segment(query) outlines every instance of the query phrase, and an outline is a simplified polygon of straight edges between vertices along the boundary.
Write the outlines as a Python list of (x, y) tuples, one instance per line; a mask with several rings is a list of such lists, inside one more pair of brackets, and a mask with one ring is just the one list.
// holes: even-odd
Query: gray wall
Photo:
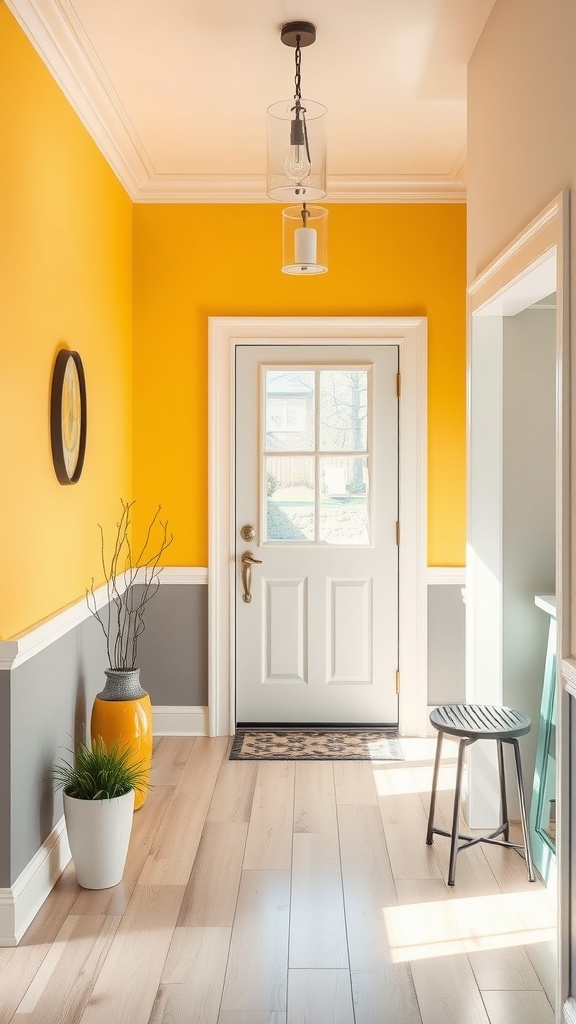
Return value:
[[(10, 823), (0, 834), (0, 888), (11, 886), (45, 840), (62, 814), (62, 795), (54, 792), (47, 776), (54, 758), (65, 754), (76, 742), (87, 738), (93, 700), (105, 682), (104, 671), (107, 666), (104, 638), (97, 622), (89, 618), (50, 646), (11, 671), (0, 672), (0, 821)], [(207, 705), (207, 587), (203, 585), (166, 585), (161, 587), (147, 608), (146, 623), (139, 650), (142, 685), (150, 694), (153, 705), (202, 706)]]
[(10, 671), (0, 671), (0, 821), (2, 825), (0, 832), (0, 888), (8, 887), (10, 883), (10, 834), (9, 824), (11, 819), (10, 764), (11, 737), (10, 720)]
[(534, 604), (534, 594), (555, 594), (555, 310), (530, 308), (504, 320), (503, 353), (503, 510), (502, 533), (503, 555), (503, 649), (503, 695), (505, 705), (525, 709), (534, 723), (532, 731), (522, 742), (522, 757), (529, 798), (535, 763), (543, 673), (550, 617)]
[(0, 887), (12, 884), (43, 843), (62, 814), (61, 793), (54, 794), (47, 777), (53, 759), (63, 754), (77, 741), (86, 739), (93, 699), (102, 685), (105, 663), (104, 648), (96, 621), (87, 620), (50, 646), (6, 675), (11, 675), (10, 686), (12, 747), (10, 760), (11, 802), (10, 830), (0, 836), (0, 862), (3, 866)]
[(464, 702), (466, 698), (465, 661), (465, 607), (461, 585), (434, 584), (428, 586), (428, 705)]
[(139, 663), (141, 670), (141, 685), (149, 692), (153, 706), (206, 706), (208, 702), (208, 620), (207, 585), (161, 585), (146, 611), (146, 627), (139, 641)]

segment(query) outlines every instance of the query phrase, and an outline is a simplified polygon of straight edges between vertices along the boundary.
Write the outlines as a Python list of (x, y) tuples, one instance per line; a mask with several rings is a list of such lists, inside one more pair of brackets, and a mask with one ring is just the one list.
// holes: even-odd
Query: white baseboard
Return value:
[(153, 706), (153, 724), (154, 735), (161, 736), (205, 736), (209, 735), (208, 722), (208, 708), (204, 706), (197, 707), (191, 706)]
[(0, 889), (0, 947), (16, 946), (46, 899), (71, 857), (63, 816), (54, 827), (45, 841), (15, 882), (11, 888)]
[(436, 709), (437, 705), (428, 705), (426, 715), (427, 713), (427, 737), (437, 737), (438, 731), (431, 725), (429, 717), (431, 712)]
[(466, 582), (466, 567), (428, 567), (426, 578), (428, 585), (452, 585), (465, 586)]

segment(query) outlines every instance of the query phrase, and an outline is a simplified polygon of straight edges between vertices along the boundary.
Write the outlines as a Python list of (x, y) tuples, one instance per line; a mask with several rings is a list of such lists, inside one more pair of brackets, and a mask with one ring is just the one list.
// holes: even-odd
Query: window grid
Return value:
[[(281, 366), (262, 366), (261, 371), (261, 449), (260, 456), (261, 522), (264, 526), (260, 543), (311, 545), (325, 545), (329, 542), (320, 539), (321, 525), (321, 505), (326, 493), (322, 491), (322, 460), (359, 458), (364, 460), (367, 484), (366, 497), (366, 523), (368, 536), (367, 543), (371, 543), (372, 516), (370, 499), (372, 422), (372, 366), (363, 364), (336, 364), (313, 368), (308, 365), (286, 367), (293, 373), (314, 371), (313, 403), (314, 407), (314, 447), (275, 450), (267, 445), (268, 394), (267, 389), (267, 372), (282, 370)], [(286, 461), (291, 458), (314, 459), (314, 499), (313, 503), (314, 539), (293, 540), (289, 538), (272, 538), (268, 536), (267, 461), (272, 458)], [(366, 370), (366, 442), (363, 448), (320, 449), (320, 438), (322, 407), (320, 382), (322, 373), (326, 371), (344, 372)], [(348, 544), (355, 545), (351, 539)]]

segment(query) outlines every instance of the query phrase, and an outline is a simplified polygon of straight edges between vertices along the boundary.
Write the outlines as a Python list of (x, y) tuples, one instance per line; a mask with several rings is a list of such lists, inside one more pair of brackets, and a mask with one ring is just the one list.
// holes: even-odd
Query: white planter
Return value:
[(97, 889), (112, 887), (121, 881), (127, 855), (133, 819), (134, 803), (134, 790), (118, 798), (99, 800), (82, 800), (71, 797), (64, 793), (64, 812), (69, 843), (76, 871), (78, 883), (84, 888)]

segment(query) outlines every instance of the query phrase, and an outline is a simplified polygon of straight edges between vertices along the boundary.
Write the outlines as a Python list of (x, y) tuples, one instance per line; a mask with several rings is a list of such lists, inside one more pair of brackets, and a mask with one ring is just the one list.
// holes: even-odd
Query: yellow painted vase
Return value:
[(153, 739), (152, 709), (149, 695), (140, 686), (139, 669), (127, 670), (104, 670), (107, 680), (104, 690), (97, 695), (94, 702), (91, 719), (91, 736), (94, 741), (100, 735), (108, 747), (119, 740), (122, 746), (130, 745), (133, 751), (130, 763), (141, 762), (146, 774), (146, 786), (140, 791), (135, 791), (135, 810), (142, 806), (146, 798), (150, 773)]

